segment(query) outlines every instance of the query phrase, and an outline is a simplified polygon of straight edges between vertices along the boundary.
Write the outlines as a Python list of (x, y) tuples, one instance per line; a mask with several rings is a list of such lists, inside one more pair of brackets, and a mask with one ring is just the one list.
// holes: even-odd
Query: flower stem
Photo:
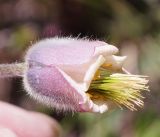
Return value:
[(24, 71), (25, 67), (25, 63), (14, 63), (12, 64), (0, 64), (0, 78), (11, 77), (18, 77), (16, 76), (20, 77), (23, 76)]

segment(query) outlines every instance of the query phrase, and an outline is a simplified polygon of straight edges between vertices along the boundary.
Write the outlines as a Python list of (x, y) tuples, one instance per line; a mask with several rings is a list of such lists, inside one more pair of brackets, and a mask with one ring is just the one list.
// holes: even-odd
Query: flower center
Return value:
[(142, 100), (144, 98), (141, 94), (141, 91), (149, 91), (148, 86), (146, 86), (148, 82), (148, 81), (145, 76), (133, 75), (117, 73), (113, 73), (104, 68), (100, 68), (96, 73), (94, 78), (92, 82), (91, 83), (89, 90), (88, 89), (87, 94), (89, 94), (90, 99), (94, 102), (100, 101), (106, 103), (109, 101), (110, 101), (118, 105), (119, 106), (124, 106), (133, 111), (133, 110), (137, 110), (135, 107), (135, 105), (142, 107), (144, 103)]

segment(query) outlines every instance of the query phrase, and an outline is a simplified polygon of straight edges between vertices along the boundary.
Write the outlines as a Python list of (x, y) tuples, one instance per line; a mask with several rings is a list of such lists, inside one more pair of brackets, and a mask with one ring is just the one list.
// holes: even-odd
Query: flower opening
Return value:
[(136, 105), (140, 107), (142, 107), (144, 104), (145, 103), (141, 100), (144, 98), (141, 94), (141, 91), (149, 91), (148, 86), (146, 86), (148, 82), (148, 81), (146, 78), (146, 76), (136, 75), (125, 74), (117, 73), (112, 73), (103, 68), (98, 69), (98, 73), (99, 75), (96, 74), (96, 76), (94, 80), (92, 82), (88, 91), (87, 92), (90, 96), (90, 98), (94, 101), (100, 100), (105, 102), (110, 101), (114, 102), (115, 103), (119, 106), (121, 107), (122, 105), (133, 111), (136, 110), (137, 110), (135, 106)]

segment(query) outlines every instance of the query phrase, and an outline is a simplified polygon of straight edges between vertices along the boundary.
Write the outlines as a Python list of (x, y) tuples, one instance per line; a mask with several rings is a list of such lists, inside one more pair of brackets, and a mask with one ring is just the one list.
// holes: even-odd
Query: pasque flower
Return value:
[(42, 40), (32, 45), (26, 53), (24, 67), (21, 67), (23, 71), (22, 75), (24, 78), (24, 86), (27, 91), (31, 96), (44, 103), (58, 110), (66, 111), (87, 112), (97, 112), (104, 113), (108, 108), (108, 103), (112, 102), (121, 106), (125, 106), (132, 110), (136, 110), (135, 105), (142, 107), (143, 105), (141, 91), (149, 89), (146, 85), (148, 81), (145, 76), (126, 74), (122, 66), (124, 61), (127, 57), (116, 56), (115, 54), (119, 51), (116, 47), (101, 41), (94, 40), (66, 38), (52, 38), (48, 39)]

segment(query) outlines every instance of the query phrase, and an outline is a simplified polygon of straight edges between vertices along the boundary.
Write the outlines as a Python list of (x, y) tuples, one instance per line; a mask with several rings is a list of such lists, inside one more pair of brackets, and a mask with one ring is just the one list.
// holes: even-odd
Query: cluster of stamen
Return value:
[(124, 106), (133, 111), (138, 109), (134, 106), (143, 107), (144, 103), (142, 100), (144, 98), (141, 94), (141, 91), (149, 91), (149, 89), (147, 85), (148, 81), (146, 78), (146, 76), (134, 75), (118, 73), (112, 73), (103, 68), (100, 68), (95, 75), (95, 76), (92, 82), (88, 91), (87, 90), (87, 94), (89, 94), (91, 100), (96, 101), (100, 100), (98, 101), (106, 102), (110, 101), (116, 104), (121, 107), (122, 106)]

